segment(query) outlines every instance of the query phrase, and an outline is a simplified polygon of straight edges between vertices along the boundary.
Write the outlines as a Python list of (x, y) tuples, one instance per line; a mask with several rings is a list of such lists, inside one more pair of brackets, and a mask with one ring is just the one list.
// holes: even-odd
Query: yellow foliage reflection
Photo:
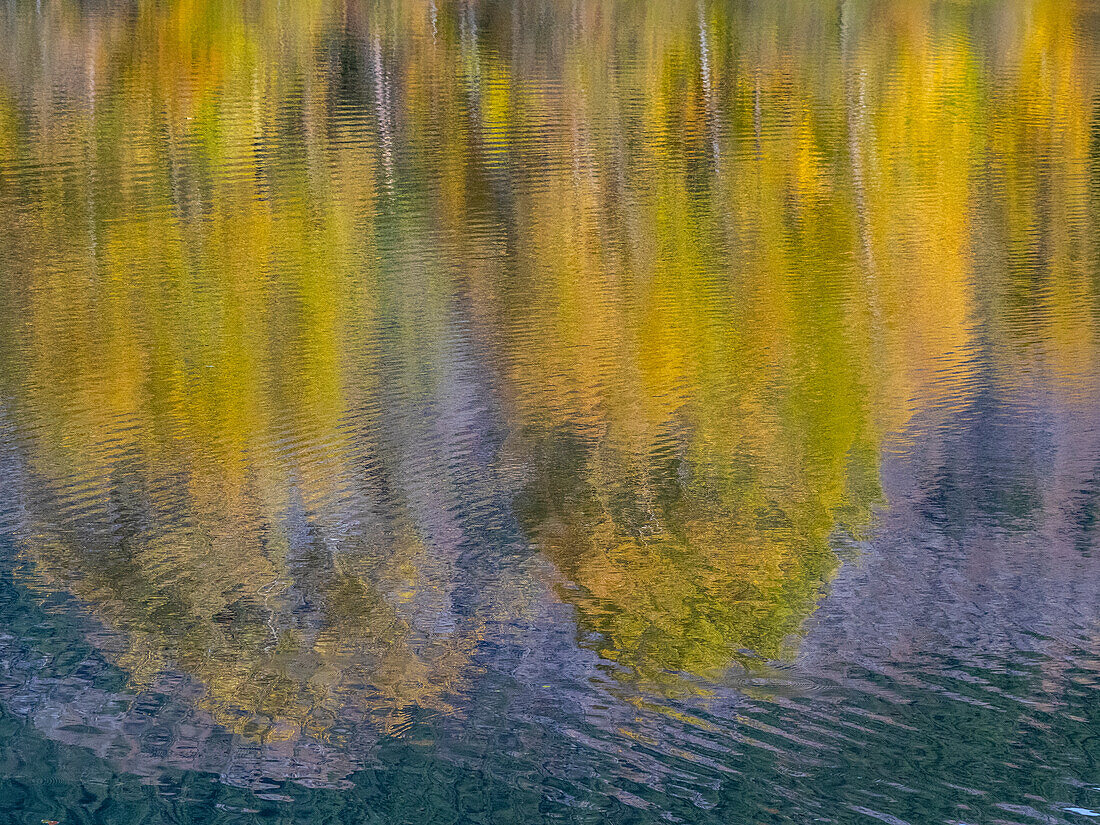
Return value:
[(771, 658), (793, 654), (799, 630), (837, 564), (834, 536), (865, 531), (880, 497), (877, 462), (886, 441), (917, 416), (950, 416), (967, 405), (976, 369), (1013, 376), (1037, 368), (1064, 394), (1095, 373), (1096, 313), (1092, 60), (1073, 3), (1041, 1), (1022, 12), (963, 3), (835, 4), (582, 3), (568, 8), (394, 1), (369, 7), (325, 0), (278, 5), (212, 1), (134, 4), (132, 13), (88, 11), (66, 0), (43, 0), (41, 14), (3, 17), (13, 48), (0, 65), (0, 212), (11, 233), (3, 268), (3, 409), (18, 431), (25, 462), (21, 535), (29, 575), (41, 588), (68, 588), (123, 640), (113, 656), (139, 687), (171, 668), (192, 676), (217, 721), (262, 738), (328, 734), (353, 709), (397, 727), (411, 708), (449, 710), (472, 672), (487, 627), (516, 608), (526, 569), (500, 561), (518, 540), (552, 562), (585, 641), (629, 678), (669, 687), (722, 672), (744, 652)]

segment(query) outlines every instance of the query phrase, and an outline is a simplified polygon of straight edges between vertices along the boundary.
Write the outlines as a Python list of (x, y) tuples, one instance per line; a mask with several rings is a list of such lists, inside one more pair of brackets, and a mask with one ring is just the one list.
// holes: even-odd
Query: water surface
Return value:
[(787, 2), (190, 0), (10, 0), (0, 11), (0, 820), (18, 822), (697, 823), (1085, 823), (1100, 811), (1100, 177), (1100, 7), (1077, 1), (794, 0)]

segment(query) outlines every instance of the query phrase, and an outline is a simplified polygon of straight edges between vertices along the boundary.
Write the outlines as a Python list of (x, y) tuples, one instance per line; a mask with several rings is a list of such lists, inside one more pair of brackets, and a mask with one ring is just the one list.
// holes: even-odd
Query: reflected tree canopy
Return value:
[(259, 739), (338, 735), (336, 719), (360, 712), (387, 730), (402, 725), (406, 709), (455, 710), (491, 626), (523, 614), (541, 575), (573, 609), (580, 637), (625, 679), (674, 692), (750, 659), (793, 656), (802, 626), (837, 567), (836, 536), (865, 534), (882, 499), (881, 452), (910, 422), (958, 416), (982, 376), (1038, 375), (1071, 405), (1095, 377), (1098, 278), (1094, 233), (1097, 154), (1093, 44), (1070, 34), (1085, 12), (1074, 3), (709, 3), (293, 2), (82, 3), (43, 0), (38, 12), (0, 11), (10, 51), (0, 57), (0, 215), (10, 231), (0, 265), (3, 415), (21, 431), (20, 545), (26, 582), (73, 592), (117, 637), (111, 656), (139, 689), (170, 668), (193, 677), (216, 721)]

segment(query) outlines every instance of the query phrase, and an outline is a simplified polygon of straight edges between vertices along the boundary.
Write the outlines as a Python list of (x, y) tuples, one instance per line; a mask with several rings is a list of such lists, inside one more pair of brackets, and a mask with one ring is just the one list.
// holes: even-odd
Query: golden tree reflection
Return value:
[(583, 3), (570, 10), (475, 3), (289, 4), (135, 2), (131, 13), (93, 12), (60, 0), (2, 20), (16, 46), (0, 63), (0, 210), (12, 233), (3, 268), (3, 397), (26, 454), (22, 546), (38, 587), (70, 589), (123, 639), (114, 657), (140, 687), (171, 667), (193, 676), (216, 720), (254, 736), (327, 735), (352, 706), (395, 726), (409, 707), (448, 710), (471, 672), (487, 626), (510, 609), (520, 571), (495, 562), (498, 525), (517, 517), (525, 540), (552, 562), (586, 641), (630, 678), (667, 687), (722, 672), (741, 655), (786, 656), (837, 562), (834, 536), (865, 531), (880, 497), (877, 463), (885, 441), (916, 416), (947, 416), (966, 405), (979, 368), (1015, 375), (1040, 363), (1055, 390), (1072, 395), (1096, 358), (1091, 60), (1072, 3), (1037, 2), (1025, 14), (963, 4), (829, 4)]

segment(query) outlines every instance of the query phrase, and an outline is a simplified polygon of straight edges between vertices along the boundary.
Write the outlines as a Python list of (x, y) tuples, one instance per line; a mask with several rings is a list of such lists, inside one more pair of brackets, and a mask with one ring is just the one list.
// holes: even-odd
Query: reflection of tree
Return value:
[[(72, 589), (129, 639), (118, 659), (140, 684), (171, 664), (204, 684), (213, 714), (237, 729), (273, 737), (333, 719), (344, 703), (362, 701), (384, 714), (409, 705), (444, 708), (482, 632), (488, 596), (457, 592), (486, 585), (467, 552), (484, 523), (506, 521), (511, 472), (492, 463), (505, 430), (505, 458), (528, 457), (516, 508), (528, 536), (557, 567), (580, 622), (606, 656), (649, 679), (721, 670), (741, 649), (780, 656), (835, 566), (829, 535), (868, 524), (882, 439), (916, 413), (968, 394), (979, 333), (996, 368), (1015, 370), (1038, 340), (1062, 390), (1089, 371), (1095, 342), (1094, 255), (1086, 221), (1090, 83), (1068, 5), (1040, 2), (1026, 21), (988, 27), (942, 4), (817, 3), (729, 8), (704, 3), (529, 5), (387, 3), (369, 7), (323, 2), (259, 7), (212, 0), (188, 4), (136, 3), (132, 15), (84, 15), (74, 3), (45, 2), (43, 14), (3, 17), (15, 48), (0, 62), (0, 212), (14, 233), (3, 267), (3, 388), (27, 449), (25, 548), (39, 576)], [(975, 238), (1016, 262), (974, 279)]]
[(687, 462), (673, 455), (651, 457), (644, 477), (615, 457), (589, 453), (581, 443), (549, 435), (534, 456), (538, 474), (519, 503), (542, 549), (552, 558), (568, 581), (561, 593), (580, 608), (582, 625), (598, 636), (595, 642), (601, 654), (649, 680), (668, 681), (673, 672), (711, 675), (724, 669), (741, 649), (771, 658), (785, 654), (787, 640), (812, 608), (820, 586), (837, 562), (828, 545), (829, 529), (817, 502), (777, 501), (747, 463), (741, 467), (743, 478), (695, 479)]
[[(517, 181), (509, 215), (516, 229), (514, 279), (498, 300), (514, 415), (533, 443), (532, 478), (520, 502), (529, 530), (569, 583), (563, 590), (604, 655), (654, 678), (670, 670), (698, 673), (722, 667), (740, 646), (773, 656), (812, 606), (817, 590), (834, 565), (827, 540), (839, 523), (858, 529), (876, 495), (875, 464), (879, 440), (922, 408), (964, 402), (974, 377), (979, 317), (971, 257), (991, 218), (974, 195), (984, 164), (1001, 150), (982, 141), (996, 133), (971, 22), (930, 4), (893, 9), (846, 4), (839, 23), (829, 18), (814, 34), (757, 10), (748, 30), (779, 33), (744, 46), (711, 46), (709, 27), (699, 28), (698, 51), (690, 51), (687, 18), (648, 41), (640, 58), (606, 79), (587, 72), (608, 50), (600, 20), (575, 48), (566, 47), (567, 114), (545, 124), (570, 123), (570, 137), (558, 150), (540, 144), (538, 163), (523, 142), (494, 137), (521, 158), (514, 167), (538, 171)], [(1074, 354), (1091, 364), (1096, 333), (1073, 315), (1095, 305), (1093, 286), (1080, 274), (1062, 282), (1072, 291), (1055, 314), (1078, 336)], [(1023, 55), (1066, 23), (1054, 7), (1042, 10), (1009, 49)], [(800, 65), (800, 47), (839, 24), (837, 65)], [(1087, 75), (1061, 36), (1056, 74), (1076, 78)], [(535, 107), (516, 84), (510, 117), (531, 129)], [(997, 79), (1025, 100), (1031, 71)], [(1060, 253), (1084, 267), (1092, 252), (1071, 240)], [(1047, 141), (1079, 133), (1088, 121), (1082, 115), (1073, 126), (1050, 130)], [(1085, 146), (1060, 142), (1056, 155), (1084, 159)], [(724, 89), (720, 129), (712, 127), (715, 89)], [(1058, 80), (1061, 96), (1088, 100), (1085, 90)], [(612, 145), (623, 132), (637, 136), (630, 146)], [(716, 130), (728, 150), (707, 147)], [(1087, 181), (1080, 175), (1071, 180), (1080, 199)], [(722, 19), (712, 30), (728, 32), (735, 24)], [(698, 165), (722, 154), (728, 165)]]
[[(28, 525), (37, 575), (73, 590), (124, 636), (126, 645), (116, 659), (138, 685), (150, 684), (167, 663), (196, 677), (208, 690), (202, 704), (219, 722), (241, 732), (280, 738), (300, 727), (328, 726), (347, 701), (366, 702), (383, 714), (409, 704), (445, 708), (441, 694), (455, 689), (472, 641), (466, 628), (442, 635), (429, 633), (441, 608), (416, 597), (417, 589), (446, 588), (450, 575), (414, 535), (370, 536), (341, 542), (338, 554), (327, 546), (323, 532), (301, 515), (275, 524), (256, 515), (254, 498), (246, 492), (235, 506), (214, 495), (207, 501), (186, 500), (187, 492), (166, 499), (190, 514), (197, 523), (178, 528), (168, 522), (179, 514), (149, 512), (160, 503), (147, 494), (154, 481), (131, 471), (112, 479), (105, 506), (110, 510), (68, 519), (60, 525), (42, 513)], [(30, 493), (35, 511), (59, 500)]]

